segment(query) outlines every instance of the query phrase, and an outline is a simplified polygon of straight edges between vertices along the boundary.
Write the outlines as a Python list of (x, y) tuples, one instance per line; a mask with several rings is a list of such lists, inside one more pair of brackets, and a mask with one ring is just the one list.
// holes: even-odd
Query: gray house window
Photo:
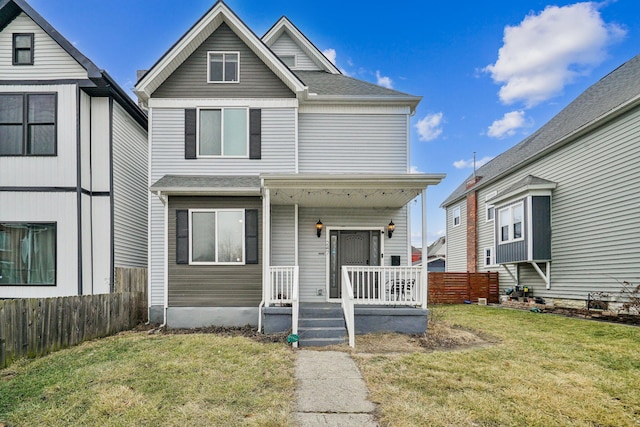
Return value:
[(56, 223), (0, 223), (0, 285), (56, 285)]
[(208, 83), (235, 83), (239, 82), (239, 52), (208, 52)]
[(34, 33), (13, 33), (13, 57), (12, 61), (13, 65), (33, 65), (34, 61)]
[(6, 93), (0, 95), (0, 156), (43, 156), (56, 154), (56, 131), (57, 103), (56, 94), (44, 93)]

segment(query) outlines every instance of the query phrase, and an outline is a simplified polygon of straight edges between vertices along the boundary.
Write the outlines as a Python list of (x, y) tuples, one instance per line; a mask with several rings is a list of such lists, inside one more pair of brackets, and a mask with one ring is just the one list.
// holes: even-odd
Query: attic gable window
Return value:
[(239, 52), (208, 52), (208, 83), (239, 83)]
[(292, 68), (290, 69), (296, 68), (296, 57), (295, 53), (290, 55), (281, 55), (280, 58), (287, 67)]
[(13, 33), (13, 56), (12, 61), (13, 65), (34, 65), (34, 33)]

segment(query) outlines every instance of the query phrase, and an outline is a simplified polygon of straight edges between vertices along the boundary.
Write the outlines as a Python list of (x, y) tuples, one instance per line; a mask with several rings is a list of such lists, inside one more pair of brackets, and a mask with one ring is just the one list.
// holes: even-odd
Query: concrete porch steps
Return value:
[(300, 304), (299, 312), (298, 333), (300, 347), (317, 347), (346, 343), (346, 329), (341, 306), (337, 304), (309, 303)]

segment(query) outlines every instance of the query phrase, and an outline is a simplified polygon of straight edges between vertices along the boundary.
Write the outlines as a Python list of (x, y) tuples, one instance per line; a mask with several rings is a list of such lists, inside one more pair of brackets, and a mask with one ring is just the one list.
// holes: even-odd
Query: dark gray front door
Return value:
[(379, 265), (380, 255), (380, 250), (379, 246), (380, 238), (380, 232), (375, 230), (336, 230), (330, 232), (330, 287), (329, 294), (330, 298), (341, 298), (341, 266), (360, 266)]

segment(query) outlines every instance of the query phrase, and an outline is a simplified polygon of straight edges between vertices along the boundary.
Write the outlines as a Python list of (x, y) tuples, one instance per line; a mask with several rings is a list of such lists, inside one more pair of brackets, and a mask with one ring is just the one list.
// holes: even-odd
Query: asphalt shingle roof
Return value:
[(375, 84), (338, 74), (333, 74), (322, 71), (307, 71), (297, 70), (293, 73), (308, 87), (310, 92), (320, 95), (368, 96), (412, 97), (413, 98), (420, 98), (415, 96), (379, 86)]
[(533, 134), (476, 170), (476, 175), (483, 178), (471, 188), (466, 188), (467, 179), (450, 194), (441, 206), (445, 207), (457, 201), (468, 192), (474, 191), (490, 182), (495, 178), (517, 167), (535, 156), (542, 151), (550, 148), (561, 141), (564, 137), (576, 131), (640, 95), (640, 54), (616, 69), (586, 90), (553, 118)]
[(165, 175), (150, 187), (152, 191), (165, 191), (168, 189), (232, 189), (238, 188), (253, 189), (260, 191), (261, 183), (259, 176), (201, 176), (179, 175)]

